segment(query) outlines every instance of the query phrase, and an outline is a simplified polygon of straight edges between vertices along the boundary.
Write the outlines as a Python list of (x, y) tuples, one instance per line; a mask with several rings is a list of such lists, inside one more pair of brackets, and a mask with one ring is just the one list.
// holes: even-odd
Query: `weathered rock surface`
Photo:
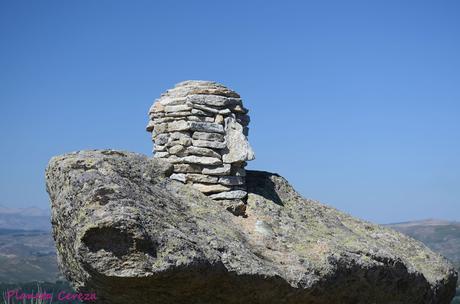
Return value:
[(52, 221), (60, 265), (63, 272), (79, 291), (97, 291), (98, 303), (122, 304), (139, 303), (342, 303), (448, 303), (454, 294), (457, 275), (448, 262), (417, 241), (387, 228), (362, 221), (314, 201), (303, 199), (281, 176), (264, 172), (248, 171), (246, 177), (248, 195), (245, 218), (235, 216), (223, 209), (220, 201), (213, 200), (193, 187), (168, 178), (173, 171), (172, 165), (160, 159), (152, 159), (133, 153), (105, 150), (101, 151), (82, 151), (52, 158), (46, 172), (47, 187), (52, 203)]
[(226, 135), (225, 139), (227, 144), (227, 148), (223, 154), (223, 161), (226, 163), (242, 162), (248, 160), (253, 160), (255, 157), (254, 153), (247, 140), (245, 140), (245, 136), (243, 133), (243, 127), (232, 118), (226, 118)]

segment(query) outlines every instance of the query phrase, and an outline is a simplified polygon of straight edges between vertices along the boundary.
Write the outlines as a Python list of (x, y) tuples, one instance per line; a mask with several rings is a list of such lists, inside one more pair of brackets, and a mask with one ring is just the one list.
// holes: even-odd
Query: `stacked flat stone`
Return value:
[(244, 108), (240, 97), (237, 93), (222, 85), (215, 82), (205, 81), (186, 81), (180, 83), (160, 96), (154, 103), (150, 109), (147, 131), (152, 132), (152, 139), (154, 143), (154, 157), (165, 159), (173, 164), (174, 172), (170, 178), (192, 185), (205, 194), (216, 200), (244, 201), (247, 195), (245, 183), (245, 171), (246, 161), (254, 159), (254, 153), (247, 140), (249, 120), (248, 110)]

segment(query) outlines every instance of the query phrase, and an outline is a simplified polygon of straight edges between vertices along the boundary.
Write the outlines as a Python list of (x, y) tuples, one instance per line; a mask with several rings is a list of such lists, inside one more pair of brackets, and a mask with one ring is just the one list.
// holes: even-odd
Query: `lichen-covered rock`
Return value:
[(454, 294), (457, 275), (451, 265), (443, 258), (415, 240), (387, 228), (359, 220), (320, 203), (304, 199), (280, 176), (264, 172), (248, 171), (246, 177), (248, 195), (246, 209), (246, 217), (238, 217), (222, 208), (222, 201), (213, 200), (193, 187), (168, 178), (173, 171), (172, 165), (160, 159), (152, 159), (133, 153), (105, 150), (73, 153), (53, 158), (46, 171), (47, 188), (52, 202), (52, 222), (61, 270), (76, 288), (82, 291), (96, 291), (99, 303), (121, 304), (140, 303), (338, 303), (402, 303), (448, 303)]

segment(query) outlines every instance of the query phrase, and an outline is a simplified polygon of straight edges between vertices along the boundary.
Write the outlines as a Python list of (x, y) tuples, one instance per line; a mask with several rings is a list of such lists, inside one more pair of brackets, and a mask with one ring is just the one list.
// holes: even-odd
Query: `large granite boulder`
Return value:
[(301, 197), (281, 176), (265, 172), (247, 171), (248, 196), (246, 217), (238, 217), (225, 210), (219, 202), (208, 197), (193, 187), (168, 178), (173, 166), (159, 159), (151, 159), (135, 153), (104, 150), (78, 152), (56, 157), (51, 160), (46, 172), (47, 187), (52, 203), (52, 222), (61, 270), (79, 291), (96, 291), (99, 303), (123, 304), (136, 303), (340, 303), (448, 303), (454, 294), (457, 274), (446, 260), (417, 241), (387, 228), (356, 219), (335, 209)]

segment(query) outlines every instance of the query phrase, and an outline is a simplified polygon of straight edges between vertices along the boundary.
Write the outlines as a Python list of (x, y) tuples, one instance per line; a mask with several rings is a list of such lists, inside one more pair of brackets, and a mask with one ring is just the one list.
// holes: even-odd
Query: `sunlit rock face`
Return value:
[(246, 162), (255, 158), (254, 153), (247, 139), (249, 121), (248, 110), (244, 107), (239, 94), (216, 82), (204, 81), (185, 81), (168, 90), (157, 99), (149, 110), (149, 122), (147, 126), (147, 131), (152, 132), (152, 139), (154, 143), (154, 157), (164, 159), (173, 164), (173, 173), (170, 178), (191, 185), (207, 195), (225, 205), (228, 210), (238, 215), (243, 215), (246, 205), (247, 192), (245, 177), (245, 170)]
[(247, 170), (246, 181), (248, 195), (246, 217), (236, 216), (222, 209), (218, 202), (205, 195), (194, 187), (170, 179), (173, 165), (165, 160), (122, 151), (103, 150), (99, 151), (82, 151), (55, 157), (51, 160), (46, 172), (47, 189), (51, 198), (53, 232), (56, 243), (60, 269), (76, 289), (82, 292), (96, 292), (98, 304), (176, 303), (231, 304), (249, 303), (322, 304), (448, 304), (455, 293), (457, 275), (452, 265), (419, 242), (390, 229), (354, 218), (335, 209), (301, 197), (285, 179), (276, 174)]

